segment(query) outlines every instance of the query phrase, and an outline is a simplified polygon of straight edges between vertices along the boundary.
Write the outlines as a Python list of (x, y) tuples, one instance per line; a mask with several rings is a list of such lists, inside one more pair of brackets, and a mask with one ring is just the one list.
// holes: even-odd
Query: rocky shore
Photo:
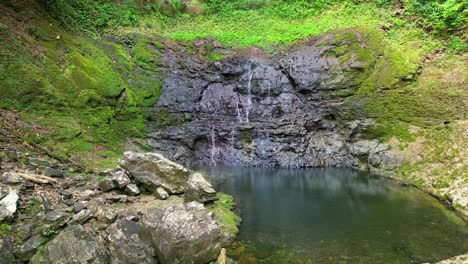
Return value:
[(22, 166), (5, 160), (2, 169), (8, 168), (1, 176), (0, 195), (0, 263), (183, 263), (209, 263), (221, 259), (217, 263), (227, 263), (223, 244), (233, 240), (238, 232), (237, 226), (241, 220), (233, 211), (231, 197), (216, 192), (202, 174), (192, 172), (158, 154), (126, 152), (120, 161), (118, 168), (97, 173), (72, 173), (60, 164), (52, 163), (48, 160), (29, 157), (28, 166)]

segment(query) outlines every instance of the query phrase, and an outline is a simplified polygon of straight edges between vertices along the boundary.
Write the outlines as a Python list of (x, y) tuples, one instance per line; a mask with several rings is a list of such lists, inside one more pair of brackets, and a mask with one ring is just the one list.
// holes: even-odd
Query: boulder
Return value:
[[(88, 226), (74, 225), (68, 227), (47, 244), (43, 257), (44, 263), (63, 263), (61, 264), (70, 263), (108, 263), (108, 253), (105, 244), (105, 240), (99, 235), (97, 231)], [(32, 263), (39, 263), (40, 258), (32, 258)]]
[(135, 196), (140, 194), (140, 190), (136, 184), (128, 184), (125, 188), (125, 193), (129, 195)]
[(112, 174), (113, 175), (108, 176), (101, 181), (99, 183), (99, 187), (102, 191), (107, 192), (114, 189), (119, 189), (123, 190), (130, 183), (130, 179), (126, 174), (124, 171), (118, 171)]
[(107, 177), (99, 181), (99, 189), (104, 192), (107, 192), (112, 190), (116, 188), (117, 187), (114, 182), (110, 177)]
[(188, 170), (181, 165), (173, 162), (163, 157), (162, 155), (154, 153), (143, 153), (125, 152), (120, 162), (120, 166), (126, 170), (132, 176), (149, 190), (154, 191), (159, 187), (163, 188), (171, 194), (178, 194), (183, 192), (185, 183), (188, 179), (189, 174)]
[(2, 221), (10, 218), (13, 216), (17, 209), (17, 205), (16, 204), (19, 198), (18, 193), (14, 190), (10, 190), (8, 195), (7, 195), (1, 200), (0, 201), (0, 221)]
[(143, 227), (141, 224), (125, 219), (121, 219), (110, 225), (107, 229), (109, 245), (110, 261), (115, 264), (129, 264), (133, 263), (137, 264), (144, 263), (158, 263), (155, 257), (154, 250), (140, 238), (139, 233)]
[(185, 191), (184, 198), (185, 202), (196, 201), (202, 203), (206, 203), (214, 201), (218, 199), (216, 192), (212, 186), (211, 183), (206, 180), (204, 176), (200, 173), (193, 173), (190, 177), (185, 186)]
[(169, 196), (169, 195), (163, 188), (159, 187), (155, 190), (154, 195), (159, 199), (164, 200), (170, 197)]
[(166, 209), (163, 214), (160, 223), (152, 233), (152, 238), (157, 252), (158, 258), (162, 264), (169, 263), (173, 264), (182, 263), (186, 264), (193, 263), (207, 263), (216, 259), (221, 250), (221, 239), (220, 230), (214, 218), (213, 213), (204, 208), (203, 204), (196, 202), (175, 205)]

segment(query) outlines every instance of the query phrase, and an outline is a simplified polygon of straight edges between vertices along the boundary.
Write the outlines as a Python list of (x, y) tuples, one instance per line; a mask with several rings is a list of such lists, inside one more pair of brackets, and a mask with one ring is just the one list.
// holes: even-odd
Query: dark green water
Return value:
[(239, 243), (235, 243), (232, 249), (228, 249), (228, 254), (244, 263), (415, 263), (434, 262), (468, 252), (468, 225), (452, 211), (446, 208), (434, 198), (412, 187), (403, 187), (390, 180), (369, 176), (368, 174), (346, 169), (311, 169), (297, 170), (253, 168), (218, 167), (207, 169), (217, 190), (233, 195), (239, 207), (243, 221), (240, 230)]

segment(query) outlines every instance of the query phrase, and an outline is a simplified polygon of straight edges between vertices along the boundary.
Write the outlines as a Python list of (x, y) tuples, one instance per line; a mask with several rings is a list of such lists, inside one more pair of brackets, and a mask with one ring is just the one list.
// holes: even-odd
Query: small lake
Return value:
[(308, 169), (298, 170), (259, 168), (217, 167), (203, 170), (209, 174), (216, 189), (232, 195), (237, 202), (243, 221), (240, 228), (239, 241), (234, 243), (227, 254), (243, 263), (415, 263), (434, 262), (468, 252), (468, 230), (467, 223), (433, 197), (415, 188), (402, 186), (390, 180), (348, 169)]

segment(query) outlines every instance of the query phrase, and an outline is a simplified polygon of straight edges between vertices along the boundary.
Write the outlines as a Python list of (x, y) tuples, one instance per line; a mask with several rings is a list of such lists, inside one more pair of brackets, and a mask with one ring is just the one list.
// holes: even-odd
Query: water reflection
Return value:
[[(320, 256), (341, 254), (351, 258), (359, 257), (359, 263), (390, 263), (389, 259), (403, 261), (394, 263), (409, 263), (413, 261), (435, 261), (468, 251), (466, 224), (453, 213), (441, 205), (438, 201), (414, 188), (400, 186), (391, 181), (346, 169), (312, 169), (296, 170), (261, 168), (227, 168), (215, 167), (208, 171), (216, 188), (233, 196), (240, 206), (242, 219), (240, 239), (253, 245), (252, 254), (258, 254), (257, 248), (269, 248), (273, 250), (263, 257), (274, 256), (277, 260), (282, 258), (276, 255), (280, 247), (294, 254), (293, 259), (320, 259)], [(362, 259), (367, 258), (368, 262)]]

